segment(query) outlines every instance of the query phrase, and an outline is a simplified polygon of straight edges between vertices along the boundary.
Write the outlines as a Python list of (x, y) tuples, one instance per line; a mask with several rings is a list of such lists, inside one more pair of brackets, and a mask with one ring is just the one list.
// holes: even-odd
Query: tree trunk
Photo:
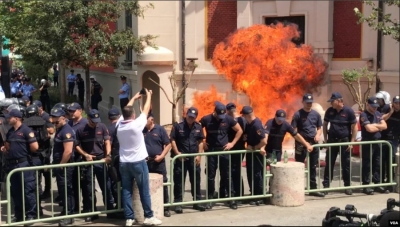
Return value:
[(172, 107), (172, 125), (173, 125), (177, 122), (176, 119), (176, 104), (173, 104)]
[(91, 87), (90, 74), (90, 70), (89, 68), (85, 68), (85, 88), (86, 102), (83, 103), (86, 103), (85, 109), (86, 113), (88, 113), (90, 109), (91, 95)]

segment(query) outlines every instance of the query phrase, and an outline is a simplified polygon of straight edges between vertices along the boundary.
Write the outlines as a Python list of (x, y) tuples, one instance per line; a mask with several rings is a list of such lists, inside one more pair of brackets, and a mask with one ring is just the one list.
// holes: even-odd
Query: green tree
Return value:
[[(371, 71), (370, 71), (365, 67), (357, 70), (356, 69), (350, 70), (343, 70), (342, 73), (342, 79), (344, 84), (346, 85), (352, 96), (354, 101), (358, 104), (359, 111), (364, 111), (365, 107), (365, 103), (366, 103), (369, 96), (369, 94), (375, 79), (377, 75), (377, 72)], [(362, 86), (361, 84), (364, 80), (367, 84), (367, 89), (363, 92)]]
[[(354, 8), (355, 13), (359, 19), (359, 23), (366, 22), (372, 29), (382, 31), (382, 34), (391, 36), (394, 40), (400, 41), (400, 37), (399, 35), (400, 29), (399, 20), (393, 19), (391, 18), (391, 14), (385, 14), (382, 9), (380, 9), (372, 0), (368, 0), (363, 2), (371, 7), (372, 5), (372, 10), (371, 14), (366, 16), (362, 14), (358, 8)], [(396, 6), (400, 8), (400, 0), (386, 0), (382, 2), (388, 6)]]
[[(15, 0), (1, 2), (0, 21), (6, 31), (5, 35), (10, 38), (17, 49), (18, 53), (30, 60), (42, 61), (42, 65), (46, 66), (62, 60), (65, 65), (70, 67), (79, 66), (85, 70), (86, 88), (86, 97), (90, 97), (90, 68), (94, 66), (101, 67), (118, 65), (118, 57), (124, 54), (129, 47), (140, 56), (143, 52), (146, 45), (154, 46), (154, 35), (136, 36), (131, 29), (117, 30), (110, 29), (110, 24), (117, 22), (123, 12), (127, 11), (138, 17), (143, 17), (145, 10), (154, 6), (150, 5), (141, 6), (138, 1), (99, 0), (75, 0), (53, 1), (42, 0), (38, 1)], [(90, 107), (90, 98), (86, 98), (86, 109)]]

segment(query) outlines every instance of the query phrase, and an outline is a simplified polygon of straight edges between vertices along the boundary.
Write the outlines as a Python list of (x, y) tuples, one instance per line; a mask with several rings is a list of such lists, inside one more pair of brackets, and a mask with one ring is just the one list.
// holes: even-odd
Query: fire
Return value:
[[(277, 109), (285, 109), (289, 118), (300, 108), (301, 96), (306, 92), (312, 92), (324, 83), (324, 74), (327, 68), (326, 62), (319, 56), (314, 54), (313, 49), (310, 45), (302, 45), (298, 47), (291, 41), (301, 36), (295, 25), (284, 25), (280, 23), (272, 26), (258, 25), (243, 29), (240, 29), (233, 34), (224, 42), (219, 43), (216, 47), (214, 51), (212, 62), (218, 73), (224, 75), (226, 79), (232, 83), (232, 89), (237, 92), (244, 92), (249, 98), (252, 106), (257, 116), (264, 122), (273, 117)], [(203, 95), (197, 93), (194, 96), (194, 104), (199, 110), (199, 117), (212, 112), (214, 101), (218, 100), (226, 103), (213, 87), (210, 92), (207, 92)]]

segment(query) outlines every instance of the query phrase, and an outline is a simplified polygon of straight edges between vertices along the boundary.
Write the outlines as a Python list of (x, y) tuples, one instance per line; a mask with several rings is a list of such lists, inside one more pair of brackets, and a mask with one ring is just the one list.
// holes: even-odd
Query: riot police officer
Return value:
[[(324, 143), (332, 143), (355, 142), (358, 128), (357, 127), (357, 120), (354, 111), (349, 107), (344, 105), (344, 101), (342, 95), (337, 92), (333, 92), (328, 102), (330, 102), (331, 106), (325, 113), (323, 125), (323, 129)], [(325, 160), (326, 164), (324, 172), (324, 177), (323, 184), (324, 188), (329, 188), (331, 182), (333, 178), (332, 177), (337, 156), (340, 154), (342, 171), (344, 186), (350, 186), (350, 160), (352, 145), (347, 146), (334, 146), (327, 149)], [(352, 195), (352, 190), (350, 189), (345, 190), (345, 194)], [(330, 126), (328, 133), (328, 122)], [(328, 194), (328, 192), (324, 192), (324, 194)]]
[(110, 177), (111, 181), (111, 186), (112, 194), (115, 200), (116, 206), (117, 208), (118, 206), (118, 201), (117, 200), (118, 196), (117, 189), (118, 191), (117, 185), (118, 187), (117, 183), (120, 181), (119, 164), (119, 144), (118, 139), (116, 135), (116, 131), (118, 119), (122, 116), (121, 115), (118, 109), (114, 107), (110, 109), (108, 113), (108, 117), (110, 124), (108, 127), (109, 135), (110, 135), (111, 151), (111, 164), (109, 168)]
[[(379, 106), (378, 101), (376, 97), (370, 97), (367, 102), (366, 108), (367, 109), (360, 114), (360, 121), (362, 137), (362, 141), (375, 141), (381, 139), (381, 131), (387, 129), (386, 122), (382, 119), (382, 115), (380, 113), (377, 109)], [(362, 185), (370, 185), (370, 167), (372, 161), (372, 181), (376, 184), (380, 184), (380, 155), (381, 157), (380, 147), (378, 144), (374, 144), (370, 145), (369, 144), (365, 145), (362, 145)], [(368, 195), (372, 195), (375, 191), (371, 188), (364, 188), (363, 192)], [(382, 187), (377, 187), (376, 190), (382, 193), (387, 191)]]
[[(196, 120), (199, 111), (194, 107), (188, 109), (185, 119), (181, 122), (174, 125), (170, 133), (171, 144), (173, 153), (171, 151), (171, 157), (181, 154), (194, 153), (204, 153), (203, 144), (204, 135), (203, 132), (202, 127)], [(201, 192), (200, 187), (201, 177), (200, 175), (201, 169), (200, 165), (201, 161), (201, 156), (197, 156), (196, 158), (177, 159), (174, 165), (174, 171), (173, 175), (174, 183), (174, 202), (182, 202), (183, 195), (184, 191), (182, 191), (182, 184), (185, 185), (186, 174), (189, 172), (189, 180), (191, 184), (191, 192), (192, 196), (195, 201), (201, 200)], [(201, 211), (205, 211), (205, 207), (200, 204), (193, 205), (193, 209)], [(175, 213), (182, 213), (182, 206), (175, 206)], [(183, 175), (184, 182), (182, 182), (182, 173)]]
[[(111, 157), (111, 147), (109, 133), (107, 127), (101, 121), (99, 112), (93, 108), (88, 114), (88, 123), (76, 131), (77, 143), (76, 149), (82, 156), (84, 161), (88, 162), (105, 159), (107, 157)], [(95, 164), (93, 167), (93, 172), (94, 176), (92, 175), (92, 166), (85, 166), (82, 170), (82, 184), (83, 206), (83, 212), (91, 212), (98, 211), (95, 204), (94, 211), (92, 209), (92, 203), (96, 204), (95, 192), (91, 190), (94, 189), (94, 177), (97, 179), (103, 195), (103, 201), (107, 208), (107, 210), (112, 210), (114, 207), (114, 200), (111, 191), (111, 183), (109, 177), (106, 173), (104, 164)], [(98, 219), (98, 214), (94, 216), (85, 218), (86, 223)]]
[[(69, 163), (73, 162), (73, 148), (76, 137), (75, 138), (75, 133), (71, 127), (67, 124), (66, 113), (60, 108), (52, 109), (50, 114), (51, 120), (56, 128), (53, 151), (53, 164), (62, 164)], [(54, 173), (56, 177), (56, 179), (59, 197), (60, 197), (62, 202), (63, 210), (60, 215), (68, 215), (73, 214), (75, 204), (73, 187), (72, 187), (74, 167), (66, 167), (66, 174), (64, 174), (64, 168), (55, 169)], [(59, 221), (59, 226), (65, 226), (74, 222), (74, 219), (70, 218), (67, 218)]]
[[(163, 127), (159, 125), (154, 123), (154, 118), (153, 114), (149, 114), (147, 119), (147, 123), (145, 129), (144, 127), (143, 132), (146, 148), (148, 154), (147, 163), (150, 173), (155, 173), (162, 174), (164, 183), (168, 181), (166, 168), (165, 161), (165, 157), (168, 153), (171, 148), (170, 141), (166, 131)], [(164, 197), (164, 203), (169, 203), (168, 187), (164, 187), (163, 195)], [(168, 207), (164, 207), (164, 217), (170, 217), (171, 215)]]
[[(1, 151), (7, 153), (7, 161), (9, 165), (9, 170), (26, 167), (30, 167), (29, 160), (29, 153), (38, 151), (38, 145), (33, 131), (29, 127), (22, 123), (22, 114), (17, 110), (13, 108), (6, 116), (6, 118), (12, 127), (11, 127), (6, 136), (6, 141), (5, 145), (1, 147)], [(15, 215), (12, 219), (13, 222), (23, 221), (23, 214), (27, 215), (25, 220), (34, 220), (37, 216), (37, 203), (35, 193), (36, 188), (35, 177), (35, 171), (26, 171), (22, 172), (17, 172), (11, 175), (11, 195), (14, 202), (14, 209)], [(25, 211), (22, 210), (24, 206), (22, 197), (25, 196)]]
[[(26, 108), (26, 117), (23, 122), (35, 133), (35, 137), (39, 145), (39, 149), (35, 152), (30, 152), (30, 162), (31, 166), (41, 166), (45, 164), (45, 159), (50, 157), (50, 140), (48, 136), (48, 132), (47, 128), (53, 125), (46, 123), (46, 121), (39, 117), (38, 107), (35, 105), (31, 105)], [(41, 196), (42, 193), (41, 180), (41, 176), (43, 172), (41, 169), (38, 174), (39, 178), (37, 187), (39, 187), (39, 192)], [(42, 207), (39, 208), (42, 209)]]
[[(390, 160), (389, 156), (389, 151), (390, 151), (388, 146), (384, 144), (382, 147), (382, 166), (383, 164), (381, 178), (383, 182), (386, 177), (386, 182), (390, 182), (390, 178), (389, 174), (391, 163), (395, 163), (395, 153), (397, 152), (397, 148), (399, 144), (400, 132), (400, 96), (395, 96), (392, 101), (392, 104), (389, 113), (383, 115), (382, 118), (386, 121), (387, 125), (387, 129), (382, 131), (382, 139), (387, 140), (391, 144), (392, 150), (392, 159)], [(393, 191), (393, 187), (388, 187), (388, 191)], [(393, 173), (393, 179), (395, 174)]]
[(44, 112), (43, 106), (41, 102), (42, 101), (36, 100), (34, 100), (32, 104), (37, 106), (38, 107), (39, 115), (44, 120), (47, 122), (50, 122), (50, 118), (49, 114), (45, 111)]
[[(266, 137), (265, 133), (264, 128), (260, 119), (255, 116), (253, 109), (249, 106), (244, 106), (240, 112), (246, 120), (247, 125), (244, 133), (247, 144), (247, 148), (245, 149), (252, 151), (256, 150), (260, 150), (260, 152), (254, 153), (246, 153), (246, 165), (247, 177), (250, 190), (253, 195), (263, 195), (263, 182), (264, 178), (263, 173), (263, 160), (266, 155), (265, 147), (266, 143)], [(259, 205), (261, 201), (254, 200), (249, 203), (252, 205)]]
[[(215, 108), (213, 113), (205, 116), (199, 122), (206, 131), (206, 142), (204, 146), (205, 151), (208, 152), (230, 150), (235, 145), (242, 135), (243, 132), (239, 124), (230, 116), (226, 114), (226, 109), (225, 105), (219, 102), (215, 102)], [(215, 178), (218, 167), (218, 162), (220, 165), (220, 170), (221, 181), (225, 181), (225, 188), (220, 188), (220, 193), (227, 192), (233, 194), (233, 186), (229, 178), (229, 155), (224, 155), (216, 156), (207, 156), (207, 161), (206, 172), (208, 176), (208, 198), (213, 199), (215, 190)], [(228, 133), (230, 129), (236, 131), (236, 135), (232, 141), (228, 141)], [(206, 207), (208, 209), (212, 208), (213, 204), (209, 203)], [(233, 200), (231, 203), (235, 203)]]
[[(305, 94), (303, 97), (303, 108), (299, 110), (294, 114), (291, 124), (294, 129), (303, 137), (305, 141), (312, 145), (314, 144), (318, 144), (322, 133), (322, 119), (320, 114), (316, 111), (312, 109), (313, 97), (311, 94)], [(315, 147), (309, 155), (310, 186), (312, 190), (317, 188), (316, 174), (317, 175), (316, 169), (319, 162), (319, 149)], [(302, 144), (296, 141), (295, 144), (295, 158), (296, 162), (304, 163), (308, 153), (309, 153)], [(326, 195), (321, 192), (314, 192), (309, 194), (319, 197), (323, 197)]]

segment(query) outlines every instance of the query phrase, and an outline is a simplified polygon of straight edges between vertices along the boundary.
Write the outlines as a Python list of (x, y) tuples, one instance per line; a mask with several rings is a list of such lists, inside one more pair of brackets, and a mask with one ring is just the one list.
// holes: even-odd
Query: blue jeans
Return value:
[(119, 171), (124, 174), (121, 174), (122, 194), (122, 203), (124, 210), (125, 215), (125, 219), (135, 219), (133, 210), (132, 205), (132, 199), (133, 185), (135, 179), (139, 190), (140, 198), (144, 212), (145, 218), (149, 218), (153, 217), (153, 212), (151, 208), (151, 202), (149, 184), (149, 172), (147, 164), (145, 160), (135, 162), (130, 162), (120, 163)]

